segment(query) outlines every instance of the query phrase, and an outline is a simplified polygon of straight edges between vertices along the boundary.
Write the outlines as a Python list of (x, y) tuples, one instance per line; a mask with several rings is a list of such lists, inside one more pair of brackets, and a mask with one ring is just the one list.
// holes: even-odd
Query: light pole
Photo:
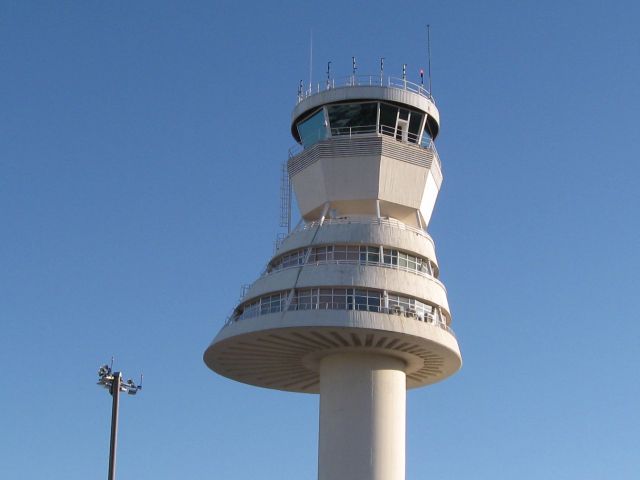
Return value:
[(119, 400), (120, 392), (126, 392), (130, 395), (135, 395), (138, 391), (142, 389), (142, 376), (139, 384), (136, 385), (131, 378), (125, 382), (122, 381), (122, 372), (112, 372), (112, 366), (106, 364), (101, 366), (98, 373), (99, 379), (98, 384), (106, 388), (112, 396), (112, 408), (111, 431), (110, 444), (109, 467), (108, 480), (115, 480), (116, 453), (117, 439), (119, 404)]

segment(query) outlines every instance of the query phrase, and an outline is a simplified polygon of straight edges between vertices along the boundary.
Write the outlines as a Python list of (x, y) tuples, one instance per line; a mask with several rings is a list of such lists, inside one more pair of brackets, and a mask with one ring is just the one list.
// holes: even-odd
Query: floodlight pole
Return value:
[(108, 480), (115, 480), (116, 457), (117, 439), (118, 423), (119, 405), (119, 401), (122, 378), (121, 372), (113, 372), (113, 379), (110, 390), (112, 397), (112, 408), (111, 431), (110, 446), (109, 467)]
[(122, 372), (113, 372), (111, 365), (103, 365), (98, 372), (99, 381), (97, 383), (107, 389), (112, 397), (112, 407), (111, 430), (110, 444), (109, 467), (108, 480), (115, 480), (116, 459), (117, 439), (119, 408), (119, 398), (121, 392), (126, 392), (130, 395), (135, 395), (138, 391), (142, 389), (142, 375), (138, 385), (132, 379), (122, 382)]

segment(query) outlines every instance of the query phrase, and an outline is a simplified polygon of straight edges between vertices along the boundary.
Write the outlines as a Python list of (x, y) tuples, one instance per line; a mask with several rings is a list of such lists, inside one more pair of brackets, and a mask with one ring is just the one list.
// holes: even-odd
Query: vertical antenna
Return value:
[(380, 60), (380, 77), (381, 85), (383, 84), (384, 68), (384, 57), (381, 57)]
[(326, 79), (327, 85), (327, 90), (330, 86), (330, 66), (332, 62), (330, 61), (328, 61), (327, 66), (327, 73), (326, 71), (327, 77), (327, 81)]
[(313, 78), (312, 80), (313, 59), (313, 31), (311, 28), (310, 35), (310, 49), (309, 70), (309, 90), (311, 93), (312, 84)]
[(357, 68), (356, 63), (356, 57), (354, 56), (352, 56), (352, 80), (351, 84), (355, 86), (356, 82), (356, 72)]
[(430, 34), (430, 25), (427, 25), (427, 33), (428, 39), (427, 37), (428, 55), (428, 76), (429, 94), (431, 97), (432, 93), (432, 88), (431, 61), (431, 55)]

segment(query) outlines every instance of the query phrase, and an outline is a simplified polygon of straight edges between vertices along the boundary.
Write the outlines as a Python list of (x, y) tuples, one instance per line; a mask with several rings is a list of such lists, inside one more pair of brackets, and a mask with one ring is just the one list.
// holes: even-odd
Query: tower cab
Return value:
[(442, 179), (440, 164), (434, 142), (439, 130), (439, 115), (432, 97), (417, 85), (412, 88), (367, 83), (327, 89), (305, 97), (301, 95), (292, 115), (291, 133), (302, 149), (288, 161), (288, 169), (304, 221), (311, 221), (323, 218), (341, 218), (367, 216), (396, 219), (410, 226), (426, 229), (430, 219)]

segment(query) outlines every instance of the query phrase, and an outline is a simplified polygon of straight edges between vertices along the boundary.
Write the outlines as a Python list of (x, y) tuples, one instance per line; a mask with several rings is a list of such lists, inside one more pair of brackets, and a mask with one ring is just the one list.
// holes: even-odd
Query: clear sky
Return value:
[(638, 115), (640, 111), (640, 4), (634, 1), (361, 1), (47, 1), (1, 0), (0, 7), (0, 356), (2, 371), (0, 422), (0, 477), (8, 479), (100, 479), (106, 477), (111, 397), (95, 385), (97, 369), (113, 355), (126, 376), (146, 375), (141, 395), (122, 399), (118, 479), (316, 479), (318, 397), (249, 387), (208, 372), (201, 355), (236, 303), (241, 285), (255, 280), (271, 254), (278, 229), (280, 165), (293, 143), (288, 125), (299, 79), (309, 79), (309, 36), (313, 30), (313, 78), (322, 79), (329, 59), (335, 75), (349, 75), (354, 54), (361, 73), (376, 73), (381, 56), (387, 72), (399, 75), (405, 62), (410, 80), (426, 65), (426, 24), (432, 24), (433, 89), (443, 122), (438, 143), (445, 179), (431, 226), (464, 360), (463, 370), (443, 383), (408, 393), (407, 479), (639, 479), (640, 220)]

